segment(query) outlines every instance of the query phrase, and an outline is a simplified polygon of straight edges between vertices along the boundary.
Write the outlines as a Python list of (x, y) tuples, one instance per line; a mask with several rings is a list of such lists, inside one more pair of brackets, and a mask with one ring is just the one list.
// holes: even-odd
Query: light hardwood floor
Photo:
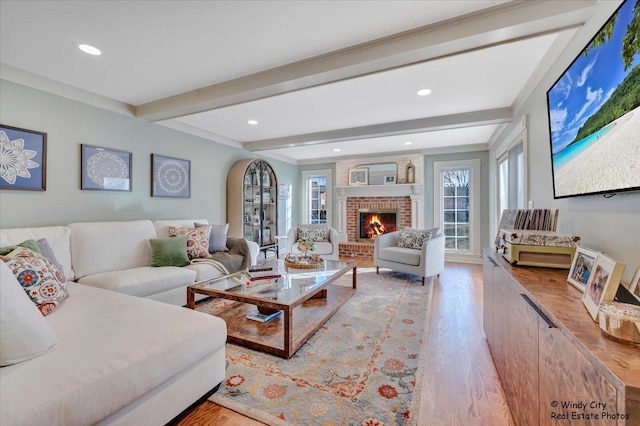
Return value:
[[(444, 273), (432, 282), (434, 286), (426, 336), (422, 370), (422, 391), (418, 417), (418, 425), (483, 425), (500, 426), (513, 424), (500, 382), (493, 364), (484, 334), (482, 320), (482, 265), (447, 263)], [(251, 426), (263, 424), (207, 401), (199, 406), (180, 422), (180, 426), (195, 425), (231, 425)], [(372, 260), (357, 260), (359, 268), (372, 267)]]

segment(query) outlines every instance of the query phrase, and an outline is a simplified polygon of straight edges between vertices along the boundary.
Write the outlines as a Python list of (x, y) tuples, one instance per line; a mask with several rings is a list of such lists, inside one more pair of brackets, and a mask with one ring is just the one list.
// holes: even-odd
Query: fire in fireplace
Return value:
[(358, 211), (359, 215), (359, 238), (362, 240), (372, 240), (383, 234), (396, 231), (397, 223), (397, 210), (382, 210), (372, 211), (369, 209), (361, 209)]

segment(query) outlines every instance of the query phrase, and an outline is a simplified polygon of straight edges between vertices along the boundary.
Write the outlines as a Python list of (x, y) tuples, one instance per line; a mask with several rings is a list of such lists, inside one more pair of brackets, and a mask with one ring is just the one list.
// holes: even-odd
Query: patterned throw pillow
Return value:
[(62, 271), (59, 271), (50, 260), (40, 254), (23, 247), (19, 247), (5, 256), (0, 256), (0, 260), (4, 261), (17, 279), (22, 287), (43, 315), (49, 314), (65, 300), (69, 295), (67, 288), (66, 279)]
[(168, 226), (169, 237), (187, 236), (187, 254), (189, 259), (200, 258), (211, 258), (211, 254), (209, 252), (209, 242), (211, 230), (211, 226), (205, 226), (197, 228), (182, 227)]
[(412, 231), (400, 230), (400, 236), (398, 242), (398, 247), (408, 248), (413, 249), (420, 250), (424, 242), (430, 239), (431, 235), (431, 230), (416, 230)]
[(327, 242), (329, 234), (329, 229), (325, 227), (326, 228), (298, 228), (298, 232), (297, 237), (298, 240), (302, 239), (303, 240), (309, 240), (317, 242)]

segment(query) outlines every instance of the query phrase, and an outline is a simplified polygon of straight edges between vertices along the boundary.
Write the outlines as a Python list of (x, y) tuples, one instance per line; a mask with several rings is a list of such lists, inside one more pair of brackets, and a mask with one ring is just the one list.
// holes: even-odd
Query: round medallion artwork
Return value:
[(156, 172), (156, 183), (161, 191), (167, 194), (179, 194), (186, 190), (189, 183), (189, 172), (183, 165), (176, 161), (169, 160), (162, 163), (158, 168)]
[(98, 152), (90, 156), (87, 161), (87, 175), (92, 182), (101, 186), (106, 178), (127, 179), (129, 171), (126, 162), (116, 155), (108, 152)]

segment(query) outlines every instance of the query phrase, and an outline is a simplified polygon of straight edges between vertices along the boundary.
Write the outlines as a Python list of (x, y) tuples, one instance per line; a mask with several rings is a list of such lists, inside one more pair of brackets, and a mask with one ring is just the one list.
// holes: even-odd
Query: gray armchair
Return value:
[(422, 285), (425, 285), (425, 277), (439, 276), (444, 270), (444, 245), (445, 241), (444, 234), (441, 233), (437, 236), (424, 242), (420, 250), (402, 247), (398, 247), (398, 242), (400, 235), (400, 230), (382, 235), (376, 238), (374, 245), (374, 263), (377, 274), (380, 267), (392, 269), (398, 271), (415, 275), (422, 277)]
[[(337, 230), (329, 227), (328, 241), (324, 242), (315, 242), (315, 250), (311, 254), (321, 255), (324, 259), (337, 261), (339, 257), (339, 243)], [(327, 224), (301, 224), (296, 227), (291, 228), (288, 234), (287, 245), (287, 253), (294, 254), (301, 254), (297, 247), (298, 233), (298, 227), (310, 229), (327, 228)]]

